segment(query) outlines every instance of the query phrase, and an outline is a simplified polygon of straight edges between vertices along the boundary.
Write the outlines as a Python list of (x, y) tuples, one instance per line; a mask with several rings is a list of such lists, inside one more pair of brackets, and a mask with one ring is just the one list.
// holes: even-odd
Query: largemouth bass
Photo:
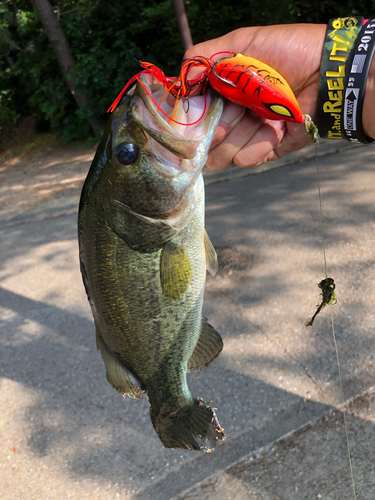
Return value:
[[(220, 336), (202, 315), (203, 295), (207, 268), (213, 275), (217, 269), (216, 253), (204, 229), (204, 187), (201, 171), (206, 161), (209, 147), (222, 112), (222, 98), (213, 93), (207, 96), (208, 104), (204, 117), (195, 125), (187, 126), (168, 123), (149, 95), (159, 102), (164, 93), (164, 87), (149, 75), (142, 75), (140, 81), (122, 99), (118, 107), (112, 114), (83, 187), (80, 203), (78, 222), (81, 272), (95, 322), (97, 346), (104, 362), (108, 381), (122, 395), (140, 399), (145, 392), (149, 400), (151, 421), (164, 447), (209, 451), (225, 436), (213, 409), (198, 397), (192, 395), (187, 385), (186, 374), (188, 370), (203, 369), (220, 354), (223, 344)], [(203, 97), (190, 98), (188, 114), (183, 109), (184, 103), (178, 100), (175, 121), (189, 123), (199, 118), (203, 109)], [(173, 114), (173, 109), (163, 100), (162, 105), (166, 113)]]

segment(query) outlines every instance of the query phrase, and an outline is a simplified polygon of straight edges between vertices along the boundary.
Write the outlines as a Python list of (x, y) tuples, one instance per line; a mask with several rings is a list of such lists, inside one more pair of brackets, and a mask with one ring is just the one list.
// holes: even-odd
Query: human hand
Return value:
[[(326, 25), (301, 24), (260, 27), (241, 28), (219, 38), (193, 46), (186, 52), (184, 58), (190, 58), (200, 55), (209, 58), (213, 54), (220, 51), (232, 51), (255, 58), (272, 67), (284, 77), (297, 97), (302, 112), (309, 115), (316, 121), (316, 114), (320, 66), (326, 30)], [(276, 160), (291, 152), (302, 148), (311, 141), (303, 125), (290, 122), (265, 120), (248, 109), (227, 101), (225, 105), (222, 117), (215, 134), (207, 162), (208, 167), (215, 170), (227, 168), (233, 163), (244, 168), (263, 164), (269, 160)]]

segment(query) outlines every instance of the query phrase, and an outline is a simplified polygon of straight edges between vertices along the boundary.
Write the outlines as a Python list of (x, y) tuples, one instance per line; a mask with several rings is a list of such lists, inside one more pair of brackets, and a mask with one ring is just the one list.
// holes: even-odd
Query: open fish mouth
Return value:
[[(202, 162), (202, 155), (207, 155), (214, 133), (222, 112), (223, 100), (216, 92), (211, 89), (204, 95), (182, 99), (175, 100), (172, 95), (167, 95), (164, 86), (152, 75), (145, 74), (140, 76), (136, 89), (136, 95), (133, 105), (133, 117), (138, 124), (154, 140), (179, 158), (193, 160), (198, 156)], [(150, 147), (150, 151), (155, 152), (154, 147)]]
[(113, 153), (115, 169), (108, 172), (110, 196), (140, 215), (155, 219), (162, 219), (177, 230), (185, 226), (193, 216), (196, 203), (203, 195), (203, 181), (200, 175), (206, 162), (209, 150), (223, 107), (223, 98), (214, 91), (207, 92), (205, 96), (192, 97), (189, 101), (177, 100), (171, 105), (163, 85), (151, 75), (143, 74), (123, 99), (122, 104), (114, 111), (111, 126), (114, 131), (112, 138), (112, 152), (131, 143), (140, 152), (133, 164), (118, 167), (117, 155)]

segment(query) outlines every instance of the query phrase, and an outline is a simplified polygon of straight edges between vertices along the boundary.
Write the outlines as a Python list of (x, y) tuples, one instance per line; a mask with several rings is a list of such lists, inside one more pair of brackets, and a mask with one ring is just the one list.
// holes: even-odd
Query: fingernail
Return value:
[(261, 166), (267, 162), (267, 158), (266, 157), (264, 158), (260, 161), (254, 165), (254, 167)]
[(220, 121), (227, 125), (230, 125), (241, 117), (245, 112), (245, 108), (236, 104), (229, 102), (227, 102), (224, 107), (223, 113)]

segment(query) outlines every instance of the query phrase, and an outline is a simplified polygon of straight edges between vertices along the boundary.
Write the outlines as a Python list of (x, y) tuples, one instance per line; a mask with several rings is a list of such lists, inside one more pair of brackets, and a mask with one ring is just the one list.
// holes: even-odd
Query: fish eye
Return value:
[(134, 144), (130, 143), (123, 143), (116, 147), (114, 153), (118, 161), (121, 165), (128, 166), (133, 164), (137, 161), (139, 154), (138, 148)]

